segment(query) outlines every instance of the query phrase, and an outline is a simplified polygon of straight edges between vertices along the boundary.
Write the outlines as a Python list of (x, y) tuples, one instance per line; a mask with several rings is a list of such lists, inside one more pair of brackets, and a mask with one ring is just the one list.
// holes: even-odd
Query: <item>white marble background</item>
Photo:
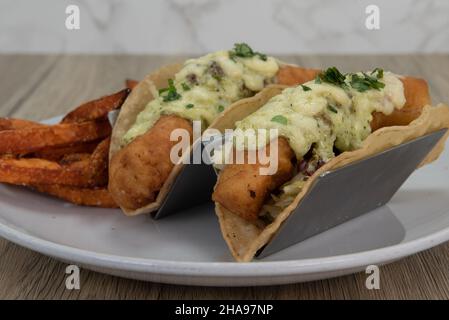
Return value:
[[(374, 53), (449, 52), (449, 0), (443, 0), (240, 0), (77, 0), (0, 0), (0, 53), (18, 52), (23, 53), (47, 52), (54, 53), (154, 53), (161, 54), (198, 53), (231, 47), (234, 42), (246, 41), (259, 50), (278, 54), (287, 53)], [(81, 30), (70, 31), (65, 28), (65, 7), (70, 4), (79, 5), (81, 12)], [(380, 30), (370, 31), (365, 28), (365, 6), (376, 3), (380, 8)]]

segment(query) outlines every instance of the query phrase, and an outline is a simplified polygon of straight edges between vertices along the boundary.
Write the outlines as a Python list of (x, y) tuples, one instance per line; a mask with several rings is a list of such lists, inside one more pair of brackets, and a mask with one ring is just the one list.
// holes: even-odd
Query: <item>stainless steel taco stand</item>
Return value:
[(262, 258), (302, 241), (308, 238), (382, 206), (386, 204), (442, 137), (448, 129), (443, 129), (418, 138), (357, 162), (332, 171), (326, 172), (318, 177), (297, 207), (282, 225), (276, 234), (268, 244), (258, 252), (257, 257)]
[(176, 178), (161, 206), (154, 216), (154, 219), (159, 219), (180, 211), (208, 202), (211, 202), (211, 196), (214, 187), (217, 180), (217, 176), (212, 165), (207, 163), (200, 159), (200, 163), (194, 164), (193, 159), (195, 152), (202, 151), (206, 144), (198, 140), (193, 144), (192, 151), (189, 155), (190, 159), (190, 164), (185, 164)]

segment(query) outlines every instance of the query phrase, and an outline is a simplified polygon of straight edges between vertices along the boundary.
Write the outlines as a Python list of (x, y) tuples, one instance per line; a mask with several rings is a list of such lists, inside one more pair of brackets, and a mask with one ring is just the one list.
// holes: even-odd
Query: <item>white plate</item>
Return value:
[(438, 161), (415, 172), (395, 196), (387, 207), (367, 214), (266, 258), (250, 263), (234, 263), (221, 235), (212, 206), (207, 204), (155, 222), (148, 216), (126, 217), (118, 210), (78, 207), (19, 187), (0, 185), (0, 236), (18, 244), (52, 257), (97, 271), (129, 278), (167, 283), (195, 285), (223, 286), (274, 285), (322, 279), (364, 270), (367, 265), (387, 263), (426, 249), (449, 240), (449, 154), (448, 149)]

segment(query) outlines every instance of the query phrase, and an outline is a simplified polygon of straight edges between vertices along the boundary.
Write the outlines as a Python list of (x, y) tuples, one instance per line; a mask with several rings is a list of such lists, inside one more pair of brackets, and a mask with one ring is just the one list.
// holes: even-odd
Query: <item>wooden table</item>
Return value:
[[(228, 298), (247, 299), (368, 299), (372, 298), (415, 299), (424, 299), (428, 298), (449, 299), (449, 244), (444, 244), (381, 268), (381, 290), (366, 290), (365, 285), (366, 274), (362, 273), (333, 279), (300, 284), (269, 287), (239, 288), (213, 288), (178, 286), (134, 281), (101, 274), (85, 270), (81, 271), (81, 290), (68, 291), (65, 287), (65, 264), (0, 239), (0, 298), (87, 299), (91, 298), (102, 299), (224, 299)], [(137, 56), (118, 56), (0, 55), (0, 117), (18, 117), (39, 120), (62, 114), (82, 102), (121, 89), (125, 78), (141, 79), (145, 74), (163, 64), (180, 60), (184, 57)], [(283, 60), (301, 65), (320, 68), (334, 65), (346, 71), (364, 70), (379, 66), (403, 74), (417, 75), (429, 80), (434, 102), (449, 101), (449, 55), (397, 55), (393, 56), (316, 56), (284, 57)]]

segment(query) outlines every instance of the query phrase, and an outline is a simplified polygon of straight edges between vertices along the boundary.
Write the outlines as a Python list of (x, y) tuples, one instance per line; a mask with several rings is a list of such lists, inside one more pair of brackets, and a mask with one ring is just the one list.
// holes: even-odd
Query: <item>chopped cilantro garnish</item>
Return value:
[(194, 107), (194, 104), (189, 103), (188, 105), (187, 103), (186, 107), (185, 105), (186, 109), (190, 109)]
[(244, 43), (236, 43), (235, 45), (234, 43), (234, 48), (229, 53), (230, 58), (234, 60), (236, 58), (234, 57), (249, 58), (255, 56), (259, 56), (260, 60), (266, 61), (267, 59), (267, 55), (257, 52), (253, 51), (253, 50), (248, 44)]
[(159, 90), (159, 94), (161, 94), (167, 92), (167, 94), (163, 96), (163, 101), (166, 102), (173, 101), (177, 100), (181, 98), (181, 96), (177, 91), (176, 87), (174, 85), (174, 81), (171, 79), (169, 79), (168, 82), (168, 88), (161, 89)]
[(352, 74), (351, 77), (351, 81), (350, 83), (353, 88), (360, 92), (362, 92), (366, 91), (370, 89), (380, 90), (380, 89), (385, 87), (385, 84), (381, 82), (376, 78), (365, 73), (364, 72), (362, 77), (357, 74)]
[(345, 75), (344, 75), (335, 67), (331, 67), (320, 73), (317, 77), (317, 79), (319, 79), (323, 82), (329, 83), (343, 88), (347, 87), (347, 85), (345, 82)]
[(158, 90), (159, 94), (160, 95), (165, 92), (168, 91), (168, 88), (162, 88)]
[(285, 116), (279, 115), (274, 116), (271, 120), (272, 122), (276, 122), (281, 124), (286, 125), (288, 122), (287, 118), (283, 117)]
[(189, 91), (191, 89), (190, 86), (189, 87), (186, 83), (182, 83), (182, 87), (184, 91)]
[(309, 87), (304, 85), (301, 85), (301, 86), (304, 91), (308, 91), (313, 90)]
[(362, 92), (372, 89), (379, 90), (385, 87), (385, 84), (377, 80), (383, 78), (383, 70), (379, 68), (373, 70), (370, 75), (362, 72), (362, 76), (355, 74), (349, 74), (345, 75), (340, 72), (336, 67), (330, 67), (316, 77), (315, 83), (320, 83), (324, 82), (332, 84), (339, 87), (343, 89), (348, 89), (349, 87), (345, 81), (347, 76), (350, 76), (350, 86), (357, 91)]
[(261, 54), (263, 53), (256, 52), (256, 56), (257, 54), (261, 60), (266, 61), (267, 61), (267, 55), (265, 54)]
[(373, 74), (377, 73), (376, 75), (377, 79), (379, 79), (383, 78), (383, 73), (384, 73), (383, 69), (379, 68), (375, 68), (371, 73), (371, 75), (375, 75)]
[(221, 112), (225, 111), (224, 110), (224, 106), (223, 105), (219, 105), (218, 107), (218, 111)]

